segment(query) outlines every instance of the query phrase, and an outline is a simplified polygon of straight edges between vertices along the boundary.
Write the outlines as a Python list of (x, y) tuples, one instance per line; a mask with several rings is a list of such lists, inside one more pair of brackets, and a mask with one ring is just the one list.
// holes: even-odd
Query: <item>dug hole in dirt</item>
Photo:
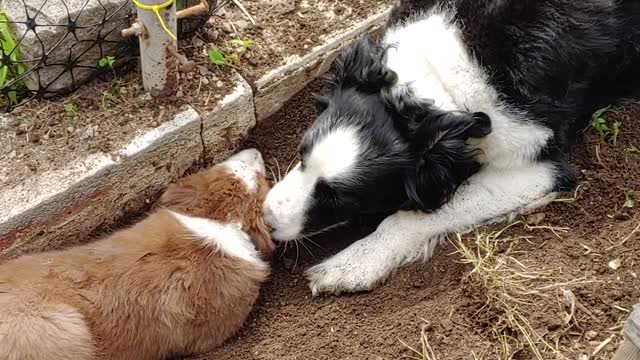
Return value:
[[(633, 305), (640, 302), (640, 243), (640, 215), (636, 202), (640, 194), (640, 105), (630, 104), (603, 114), (610, 128), (616, 120), (621, 124), (617, 136), (610, 132), (601, 136), (588, 128), (570, 156), (571, 162), (580, 175), (578, 190), (504, 229), (507, 223), (467, 235), (460, 242), (454, 237), (439, 247), (430, 262), (402, 267), (387, 283), (369, 293), (313, 298), (307, 286), (304, 270), (374, 229), (376, 223), (356, 225), (281, 250), (273, 264), (273, 273), (243, 329), (218, 350), (189, 359), (397, 359), (405, 357), (421, 359), (610, 359), (621, 339), (622, 325)], [(323, 83), (318, 80), (289, 101), (282, 110), (257, 126), (243, 146), (260, 148), (270, 168), (283, 173), (295, 157), (298, 142), (317, 114), (311, 94), (322, 90)]]

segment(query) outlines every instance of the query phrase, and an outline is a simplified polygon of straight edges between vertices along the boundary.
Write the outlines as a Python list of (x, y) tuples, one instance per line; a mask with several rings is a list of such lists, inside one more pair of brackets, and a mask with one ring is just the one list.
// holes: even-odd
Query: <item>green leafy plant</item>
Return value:
[(116, 60), (114, 56), (104, 56), (98, 60), (98, 67), (101, 68), (113, 68), (113, 66)]
[[(19, 52), (18, 45), (12, 37), (9, 30), (8, 23), (8, 19), (5, 13), (0, 10), (0, 88), (8, 82), (24, 73), (24, 67), (18, 63)], [(15, 87), (12, 87), (12, 90), (8, 92), (8, 96), (10, 105), (16, 105), (18, 102), (18, 96)], [(14, 65), (6, 65), (6, 63), (12, 64)]]
[(591, 118), (590, 126), (599, 134), (601, 140), (605, 141), (610, 140), (614, 146), (616, 145), (618, 136), (619, 136), (621, 129), (621, 124), (619, 121), (615, 121), (610, 125), (604, 117), (605, 113), (606, 113), (610, 110), (610, 106), (595, 111)]
[(209, 61), (213, 64), (221, 66), (233, 66), (229, 59), (220, 51), (216, 49), (212, 48), (211, 47), (208, 51)]
[(255, 42), (247, 39), (232, 39), (224, 42), (224, 49), (210, 48), (208, 52), (209, 59), (212, 64), (220, 66), (227, 66), (237, 68), (239, 61), (242, 56)]
[(64, 105), (64, 110), (66, 115), (70, 117), (72, 117), (76, 116), (78, 112), (78, 108), (76, 104), (72, 102), (66, 102)]

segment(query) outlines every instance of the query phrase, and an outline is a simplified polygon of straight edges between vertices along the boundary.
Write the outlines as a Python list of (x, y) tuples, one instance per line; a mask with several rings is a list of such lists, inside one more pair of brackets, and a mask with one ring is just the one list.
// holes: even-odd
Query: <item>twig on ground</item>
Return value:
[(616, 335), (614, 334), (610, 336), (597, 346), (596, 348), (591, 355), (592, 357), (596, 355), (608, 344), (614, 339)]
[(640, 221), (637, 226), (633, 229), (631, 233), (624, 238), (621, 242), (606, 249), (606, 251), (609, 251), (617, 247), (619, 247), (623, 245), (629, 240), (639, 231), (640, 231)]
[(254, 26), (256, 25), (256, 22), (239, 0), (232, 0), (234, 4), (238, 7)]

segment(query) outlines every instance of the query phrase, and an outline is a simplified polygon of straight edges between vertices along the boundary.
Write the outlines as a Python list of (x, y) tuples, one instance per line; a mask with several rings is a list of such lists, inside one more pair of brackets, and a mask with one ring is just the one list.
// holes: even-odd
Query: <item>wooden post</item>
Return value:
[[(144, 89), (154, 96), (164, 96), (173, 94), (177, 91), (178, 76), (178, 61), (172, 54), (172, 50), (177, 49), (177, 41), (174, 37), (177, 33), (176, 2), (170, 5), (157, 10), (162, 22), (153, 10), (137, 6), (138, 21), (143, 25), (145, 30), (143, 34), (139, 36), (141, 65)], [(166, 4), (166, 0), (138, 0), (137, 3), (147, 6)]]
[(640, 360), (640, 304), (635, 306), (634, 310), (630, 315), (625, 324), (623, 332), (624, 334), (624, 341), (612, 359), (613, 360)]

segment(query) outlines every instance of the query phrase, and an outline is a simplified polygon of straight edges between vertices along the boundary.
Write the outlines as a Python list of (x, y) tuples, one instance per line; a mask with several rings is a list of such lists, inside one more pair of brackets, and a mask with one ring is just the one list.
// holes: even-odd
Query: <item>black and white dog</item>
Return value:
[(548, 204), (558, 192), (569, 190), (576, 182), (572, 170), (563, 162), (563, 154), (594, 110), (635, 94), (640, 87), (640, 0), (401, 0), (393, 8), (381, 42), (375, 43), (366, 37), (345, 52), (337, 62), (330, 91), (319, 100), (324, 110), (305, 135), (300, 147), (300, 162), (268, 195), (264, 209), (275, 239), (285, 242), (335, 227), (357, 216), (370, 213), (391, 213), (372, 234), (358, 241), (341, 252), (307, 271), (313, 294), (371, 290), (401, 265), (430, 257), (439, 240), (450, 233), (467, 231), (481, 224), (497, 222)]

